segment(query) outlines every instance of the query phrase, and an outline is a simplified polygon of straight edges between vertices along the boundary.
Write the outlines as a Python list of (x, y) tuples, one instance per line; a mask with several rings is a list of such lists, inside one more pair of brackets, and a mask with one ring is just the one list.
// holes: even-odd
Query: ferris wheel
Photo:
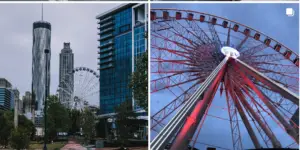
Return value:
[(73, 71), (65, 75), (61, 81), (59, 85), (57, 90), (57, 94), (59, 97), (60, 102), (67, 107), (71, 109), (77, 109), (81, 110), (82, 109), (91, 103), (99, 101), (99, 78), (100, 76), (93, 70), (89, 68), (85, 67), (77, 67), (73, 69)]
[[(299, 141), (299, 125), (297, 121), (299, 112), (299, 56), (286, 46), (265, 34), (243, 24), (221, 17), (206, 13), (188, 10), (170, 9), (151, 9), (151, 109), (157, 104), (166, 105), (159, 110), (151, 111), (151, 149), (162, 149), (167, 147), (171, 149), (187, 149), (203, 143), (201, 136), (202, 128), (208, 118), (212, 118), (227, 121), (228, 128), (230, 128), (233, 149), (247, 149), (243, 145), (241, 133), (242, 127), (247, 134), (254, 148), (265, 148), (298, 147)], [(282, 144), (275, 130), (280, 130), (288, 135), (289, 145)], [(159, 97), (162, 93), (172, 95), (163, 98)], [(218, 102), (221, 106), (214, 105), (216, 101), (224, 101)], [(223, 112), (212, 115), (217, 110)]]

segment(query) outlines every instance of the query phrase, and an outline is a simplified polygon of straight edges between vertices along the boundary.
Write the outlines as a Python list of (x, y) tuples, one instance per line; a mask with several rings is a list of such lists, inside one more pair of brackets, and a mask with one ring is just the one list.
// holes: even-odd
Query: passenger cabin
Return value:
[(255, 41), (256, 40), (259, 40), (260, 38), (260, 34), (258, 33), (257, 32), (254, 36)]
[(188, 16), (187, 17), (189, 21), (192, 21), (193, 19), (193, 14), (192, 13), (188, 13)]
[(156, 12), (151, 12), (151, 20), (156, 20)]
[(250, 32), (250, 31), (247, 27), (244, 31), (244, 35), (247, 36), (249, 36)]
[(222, 25), (225, 29), (226, 27), (227, 29), (228, 23), (227, 21), (223, 21)]
[(176, 12), (176, 20), (180, 20), (182, 16), (181, 12)]
[(205, 20), (205, 16), (204, 15), (200, 15), (200, 22), (204, 22)]
[(274, 49), (279, 52), (281, 48), (281, 45), (277, 44), (274, 46)]
[(234, 31), (237, 32), (239, 28), (239, 25), (235, 24), (233, 28)]
[(212, 18), (211, 22), (214, 26), (217, 22), (217, 19), (216, 18)]
[(167, 11), (163, 11), (163, 18), (164, 20), (168, 20), (169, 18), (169, 12)]
[(293, 62), (296, 66), (299, 66), (299, 58), (295, 58)]
[(268, 46), (270, 45), (271, 41), (271, 39), (267, 38), (264, 40), (264, 44)]
[(286, 59), (289, 59), (292, 54), (293, 53), (289, 50), (288, 50), (283, 53), (285, 54), (283, 54)]

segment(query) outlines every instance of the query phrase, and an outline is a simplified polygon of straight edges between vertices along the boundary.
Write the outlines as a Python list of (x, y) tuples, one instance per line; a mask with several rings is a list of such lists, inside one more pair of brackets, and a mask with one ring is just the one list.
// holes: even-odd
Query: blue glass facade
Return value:
[(100, 108), (101, 114), (113, 113), (115, 107), (126, 100), (131, 100), (132, 96), (132, 91), (128, 88), (129, 78), (132, 71), (132, 10), (130, 7), (125, 9), (121, 10), (103, 18), (100, 18), (100, 38), (99, 55), (100, 84)]
[(140, 55), (144, 53), (146, 49), (145, 42), (145, 25), (143, 24), (141, 25), (140, 25), (134, 28), (134, 52), (135, 58)]
[(132, 9), (130, 8), (128, 8), (119, 12), (114, 15), (114, 19), (115, 23), (114, 28), (115, 28), (114, 35), (118, 35), (128, 31), (131, 31), (132, 25)]
[[(145, 28), (147, 19), (146, 18), (146, 6), (139, 4), (124, 4), (123, 6), (113, 9), (109, 12), (97, 16), (99, 26), (98, 26), (100, 39), (99, 40), (98, 62), (100, 73), (100, 108), (101, 114), (114, 113), (115, 106), (117, 106), (126, 100), (132, 101), (132, 90), (128, 86), (132, 72), (134, 71), (137, 57), (146, 51)], [(139, 110), (135, 103), (134, 110)]]
[[(134, 53), (135, 61), (134, 63), (136, 64), (137, 63), (137, 59), (136, 58), (145, 52), (146, 48), (145, 37), (145, 25), (143, 24), (139, 24), (138, 26), (134, 27)], [(137, 110), (141, 110), (141, 108), (136, 104), (135, 103), (135, 108), (133, 109)], [(133, 65), (135, 66), (137, 65)], [(135, 67), (134, 68), (135, 70)]]
[(0, 103), (1, 107), (0, 108), (5, 110), (9, 110), (11, 107), (11, 100), (13, 99), (11, 99), (13, 95), (12, 95), (10, 91), (5, 88), (0, 88)]
[[(145, 29), (146, 20), (146, 4), (136, 4), (130, 3), (128, 4), (123, 4), (118, 7), (95, 17), (99, 20), (98, 24), (99, 34), (99, 40), (98, 62), (100, 74), (100, 114), (106, 117), (111, 117), (110, 114), (115, 112), (115, 107), (127, 100), (132, 101), (133, 100), (132, 91), (128, 86), (130, 82), (130, 78), (136, 63), (135, 57), (139, 56), (146, 50)], [(139, 130), (141, 139), (147, 139), (147, 113), (144, 111), (137, 111), (136, 113), (140, 118)], [(135, 111), (136, 110), (140, 109), (133, 102)]]

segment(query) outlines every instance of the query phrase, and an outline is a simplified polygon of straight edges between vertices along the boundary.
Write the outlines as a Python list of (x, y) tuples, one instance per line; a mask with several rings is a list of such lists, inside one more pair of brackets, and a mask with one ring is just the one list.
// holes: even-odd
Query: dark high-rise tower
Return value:
[[(60, 61), (59, 68), (59, 78), (60, 88), (64, 89), (65, 90), (60, 90), (59, 96), (60, 100), (65, 106), (66, 107), (70, 108), (70, 103), (71, 97), (70, 92), (71, 94), (74, 88), (74, 76), (72, 72), (74, 67), (74, 53), (73, 55), (72, 50), (70, 47), (70, 43), (64, 43), (64, 46), (60, 54), (60, 58), (59, 63)], [(72, 87), (67, 87), (67, 83)]]
[[(46, 94), (49, 94), (49, 89), (45, 89), (46, 87), (50, 87), (50, 66), (51, 52), (47, 55), (49, 55), (47, 61), (46, 58), (45, 49), (49, 49), (50, 51), (51, 35), (51, 24), (47, 22), (43, 21), (38, 21), (33, 23), (33, 38), (32, 59), (33, 57), (32, 64), (32, 91), (33, 97), (32, 97), (35, 102), (35, 103), (37, 110), (41, 110), (43, 107), (43, 102), (45, 98)], [(46, 83), (46, 63), (48, 63), (47, 75), (48, 77)]]

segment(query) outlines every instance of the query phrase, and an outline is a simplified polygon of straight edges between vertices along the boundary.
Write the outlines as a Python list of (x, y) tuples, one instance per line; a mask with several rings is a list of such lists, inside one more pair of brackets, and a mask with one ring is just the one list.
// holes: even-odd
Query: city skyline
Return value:
[[(74, 4), (59, 5), (53, 4), (44, 4), (44, 19), (51, 23), (52, 27), (51, 40), (51, 67), (50, 71), (51, 73), (50, 94), (55, 94), (58, 86), (59, 76), (59, 54), (61, 49), (61, 45), (65, 42), (69, 42), (72, 43), (73, 52), (75, 55), (75, 62), (74, 67), (81, 67), (81, 66), (90, 68), (96, 71), (97, 69), (97, 53), (98, 49), (97, 22), (95, 18), (96, 15), (113, 8), (119, 4), (86, 4), (82, 5)], [(31, 91), (31, 80), (32, 46), (32, 23), (41, 19), (41, 4), (29, 4), (24, 7), (22, 4), (6, 4), (0, 6), (0, 10), (1, 14), (11, 14), (1, 16), (1, 24), (6, 30), (2, 31), (4, 39), (2, 39), (0, 43), (3, 47), (0, 58), (1, 62), (0, 69), (7, 70), (0, 76), (5, 78), (11, 82), (14, 88), (18, 88), (20, 92), (20, 96), (23, 96), (26, 91)], [(16, 21), (14, 18), (21, 15), (28, 16)], [(80, 24), (76, 23), (80, 17), (83, 22)], [(83, 13), (78, 13), (78, 10), (87, 10)], [(3, 62), (7, 62), (11, 65), (8, 66)], [(21, 23), (23, 27), (16, 27)], [(63, 14), (59, 17), (55, 14)], [(92, 102), (92, 104), (98, 104), (98, 102)], [(15, 59), (10, 59), (13, 55)]]

